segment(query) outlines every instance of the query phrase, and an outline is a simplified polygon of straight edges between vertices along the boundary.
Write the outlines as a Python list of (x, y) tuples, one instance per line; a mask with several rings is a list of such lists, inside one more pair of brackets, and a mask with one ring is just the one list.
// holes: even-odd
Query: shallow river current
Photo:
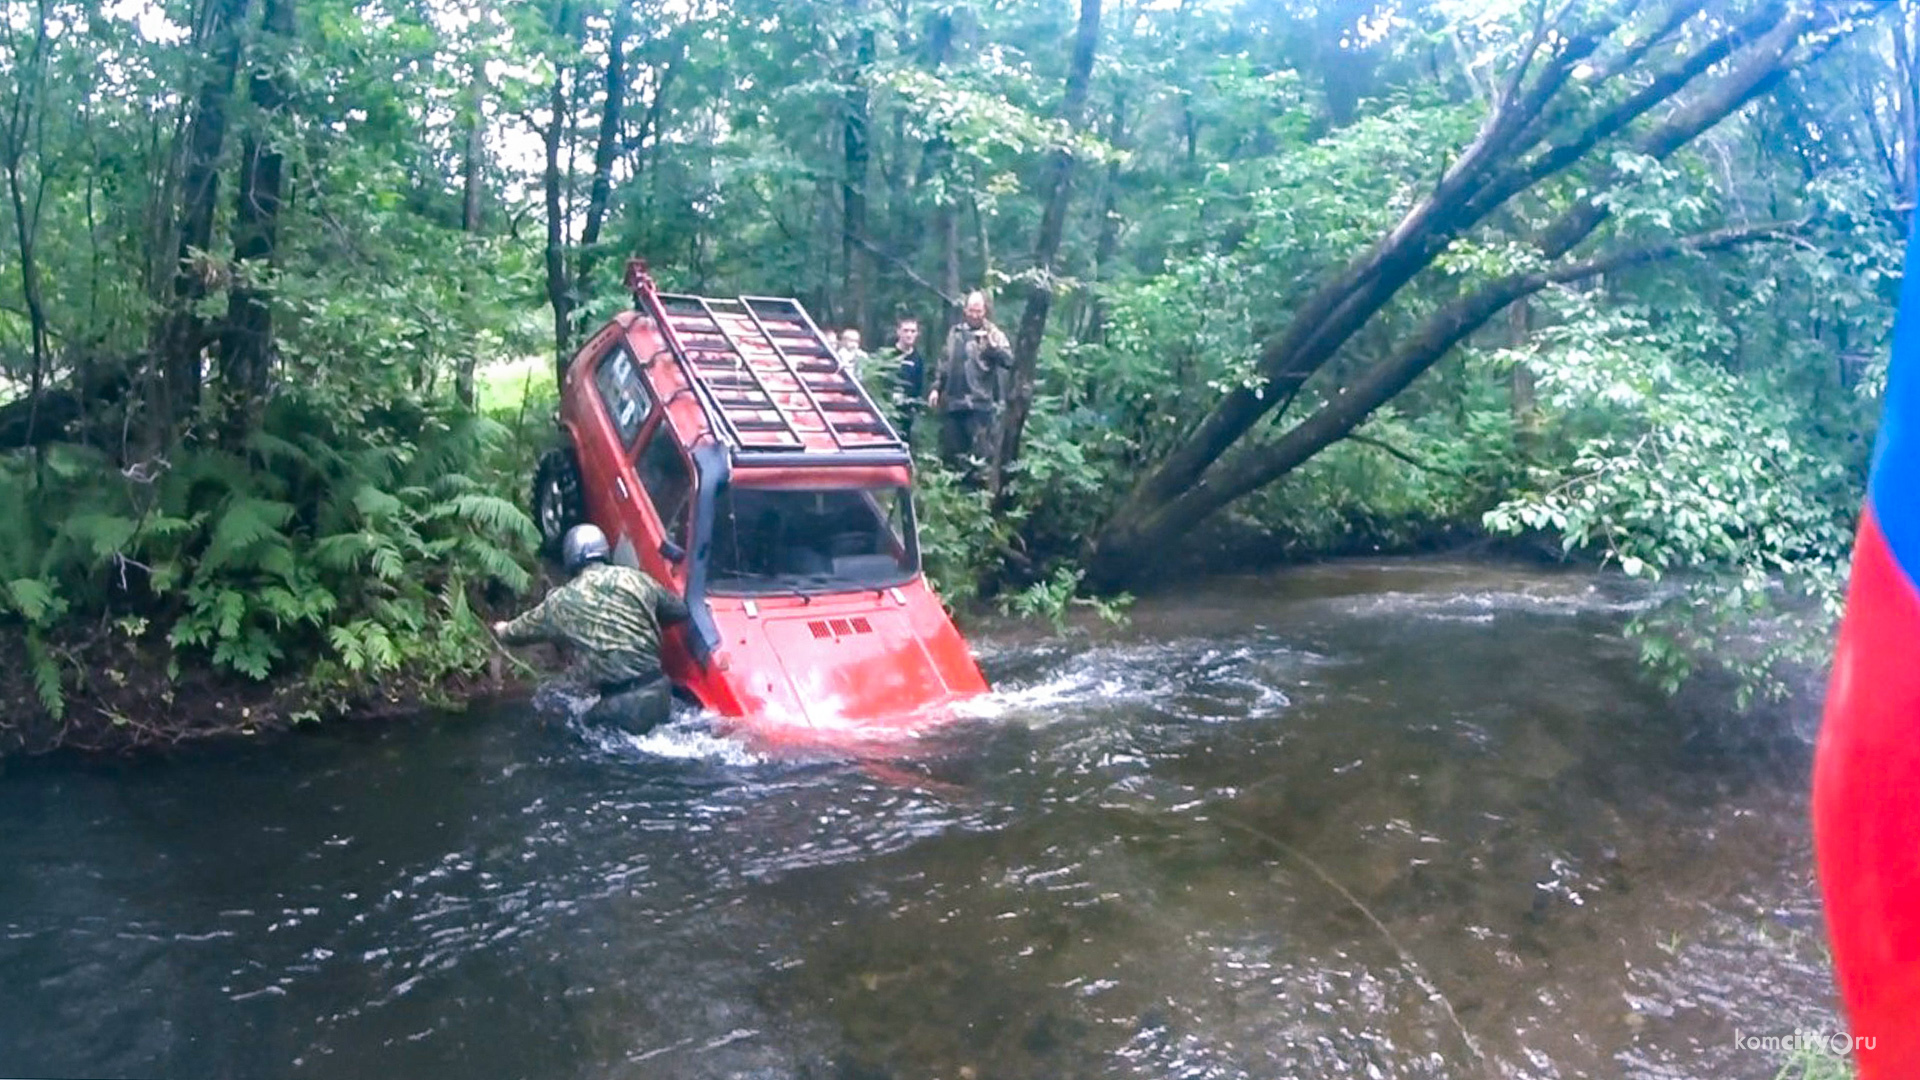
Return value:
[(1710, 691), (1671, 701), (1645, 685), (1619, 629), (1647, 594), (1615, 579), (1458, 562), (1342, 564), (1215, 580), (1139, 604), (1129, 627), (1055, 637), (1022, 627), (984, 627), (975, 642), (996, 691), (965, 721), (878, 760), (770, 758), (684, 719), (637, 742), (586, 731), (542, 700), (120, 763), (29, 761), (0, 770), (0, 1077), (815, 1078), (835, 1080), (1129, 1078), (1773, 1078), (1782, 1062), (1744, 1039), (1835, 1027), (1806, 827), (1809, 716), (1743, 717)]

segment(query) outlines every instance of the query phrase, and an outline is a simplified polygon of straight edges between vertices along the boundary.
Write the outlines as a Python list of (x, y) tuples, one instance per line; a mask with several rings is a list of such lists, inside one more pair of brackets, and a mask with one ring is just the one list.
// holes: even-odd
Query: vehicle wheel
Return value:
[(549, 451), (539, 461), (532, 492), (533, 515), (541, 536), (543, 551), (550, 556), (558, 554), (567, 531), (583, 521), (584, 514), (581, 491), (582, 484), (576, 459), (572, 449), (562, 448)]

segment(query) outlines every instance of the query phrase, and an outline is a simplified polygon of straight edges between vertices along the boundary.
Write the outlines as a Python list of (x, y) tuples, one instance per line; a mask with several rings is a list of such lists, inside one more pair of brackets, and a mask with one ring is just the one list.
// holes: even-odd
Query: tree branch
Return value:
[[(1664, 72), (1593, 120), (1584, 130), (1536, 155), (1531, 161), (1509, 169), (1485, 188), (1480, 197), (1492, 207), (1573, 165), (1601, 143), (1619, 132), (1660, 104), (1674, 97), (1694, 80), (1730, 55), (1741, 42), (1777, 23), (1782, 13), (1772, 6), (1744, 24), (1727, 32), (1686, 58), (1672, 70)], [(1675, 12), (1698, 8), (1698, 2), (1675, 8)], [(1649, 49), (1655, 38), (1649, 37), (1645, 43)]]
[(1460, 471), (1434, 465), (1423, 460), (1382, 440), (1350, 431), (1340, 440), (1357, 443), (1375, 448), (1395, 458), (1422, 470), (1446, 475), (1457, 476), (1463, 475)]
[(1594, 82), (1599, 83), (1624, 73), (1642, 60), (1655, 48), (1671, 40), (1681, 27), (1701, 12), (1705, 5), (1705, 0), (1675, 0), (1667, 10), (1659, 26), (1626, 48), (1594, 73)]
[[(1635, 150), (1656, 160), (1662, 160), (1770, 88), (1789, 70), (1788, 56), (1812, 23), (1812, 13), (1803, 10), (1789, 15), (1753, 45), (1741, 63), (1709, 89), (1634, 142)], [(1597, 195), (1589, 194), (1547, 229), (1539, 245), (1549, 259), (1556, 259), (1568, 252), (1610, 216), (1611, 211), (1601, 204)], [(1600, 192), (1610, 190), (1616, 178), (1611, 169), (1598, 185)]]
[(866, 237), (851, 237), (859, 246), (874, 256), (884, 259), (896, 267), (914, 283), (939, 298), (949, 307), (960, 307), (960, 298), (950, 295), (933, 283), (928, 281), (910, 265), (891, 252), (881, 248)]

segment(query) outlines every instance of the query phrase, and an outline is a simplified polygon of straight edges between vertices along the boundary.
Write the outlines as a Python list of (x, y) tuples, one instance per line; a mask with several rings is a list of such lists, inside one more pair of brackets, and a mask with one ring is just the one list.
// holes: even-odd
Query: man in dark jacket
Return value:
[(634, 734), (643, 734), (668, 718), (671, 710), (671, 686), (660, 666), (659, 647), (663, 628), (689, 619), (686, 603), (642, 570), (608, 563), (609, 547), (602, 530), (590, 524), (573, 527), (563, 541), (563, 564), (573, 579), (550, 592), (537, 606), (509, 622), (494, 623), (493, 632), (503, 643), (520, 644), (542, 641), (567, 644), (577, 651), (582, 677), (602, 695), (586, 717), (589, 722), (612, 724)]
[(920, 347), (921, 326), (917, 318), (906, 316), (897, 321), (893, 354), (889, 360), (893, 368), (893, 390), (898, 406), (902, 436), (910, 442), (913, 425), (921, 410), (926, 391), (926, 363)]
[(930, 398), (930, 407), (942, 416), (941, 454), (949, 462), (967, 468), (969, 476), (978, 476), (976, 462), (992, 462), (996, 456), (999, 412), (1006, 399), (1013, 361), (1010, 344), (1004, 332), (989, 320), (986, 296), (976, 290), (965, 298), (962, 321), (949, 332)]

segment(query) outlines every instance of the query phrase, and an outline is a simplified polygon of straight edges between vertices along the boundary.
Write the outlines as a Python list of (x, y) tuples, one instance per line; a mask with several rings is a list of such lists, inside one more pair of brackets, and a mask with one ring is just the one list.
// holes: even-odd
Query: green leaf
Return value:
[(60, 534), (84, 546), (97, 558), (103, 559), (113, 554), (125, 551), (140, 528), (140, 523), (133, 518), (121, 515), (91, 511), (77, 514), (69, 518), (61, 525)]
[(33, 578), (17, 578), (6, 583), (6, 591), (12, 605), (31, 625), (46, 625), (65, 611), (65, 605), (48, 582)]
[(29, 629), (25, 639), (36, 694), (42, 705), (53, 718), (60, 719), (65, 715), (66, 703), (60, 669), (37, 630)]
[(284, 547), (287, 539), (278, 532), (294, 513), (294, 507), (286, 502), (249, 496), (234, 496), (229, 499), (216, 520), (208, 548), (202, 556), (198, 573), (203, 578), (232, 561), (248, 556), (258, 545), (271, 540)]

